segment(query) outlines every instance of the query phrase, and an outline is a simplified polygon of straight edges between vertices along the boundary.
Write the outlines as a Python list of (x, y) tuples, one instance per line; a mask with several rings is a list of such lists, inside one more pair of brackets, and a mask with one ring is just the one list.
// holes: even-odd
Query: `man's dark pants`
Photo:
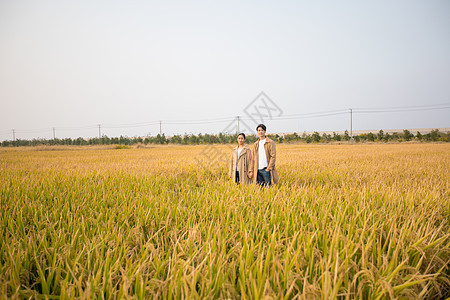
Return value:
[(271, 186), (271, 180), (270, 171), (266, 171), (265, 169), (258, 169), (257, 176), (257, 183), (261, 185), (262, 186)]

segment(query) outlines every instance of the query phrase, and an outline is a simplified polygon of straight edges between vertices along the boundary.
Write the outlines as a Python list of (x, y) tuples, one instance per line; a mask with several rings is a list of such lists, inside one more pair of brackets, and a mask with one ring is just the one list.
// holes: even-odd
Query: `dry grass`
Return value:
[(0, 293), (3, 298), (41, 297), (58, 298), (90, 297), (95, 298), (229, 298), (258, 299), (267, 297), (283, 299), (302, 298), (437, 298), (449, 295), (450, 227), (449, 175), (450, 149), (449, 144), (396, 145), (279, 145), (277, 167), (283, 183), (277, 187), (261, 190), (255, 186), (244, 188), (227, 181), (226, 162), (221, 161), (208, 170), (198, 165), (194, 159), (206, 146), (170, 146), (132, 149), (88, 148), (42, 149), (36, 151), (9, 149), (0, 151), (0, 196), (1, 206)]

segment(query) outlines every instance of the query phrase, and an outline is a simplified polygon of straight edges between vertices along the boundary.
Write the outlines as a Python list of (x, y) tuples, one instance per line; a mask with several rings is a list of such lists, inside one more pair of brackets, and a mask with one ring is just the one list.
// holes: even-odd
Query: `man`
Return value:
[(252, 166), (251, 170), (253, 170), (253, 182), (260, 184), (262, 186), (271, 186), (273, 180), (273, 184), (277, 184), (279, 182), (279, 178), (275, 167), (276, 153), (276, 149), (274, 141), (267, 137), (266, 136), (266, 126), (263, 124), (259, 124), (256, 129), (259, 137), (259, 140), (254, 143), (252, 151), (252, 155), (253, 157), (252, 162)]

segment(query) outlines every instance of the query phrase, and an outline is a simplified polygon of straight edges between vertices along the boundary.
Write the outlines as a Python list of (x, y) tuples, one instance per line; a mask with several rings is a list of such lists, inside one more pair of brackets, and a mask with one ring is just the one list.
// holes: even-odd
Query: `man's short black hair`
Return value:
[(260, 128), (261, 127), (265, 132), (266, 130), (266, 126), (263, 124), (259, 124), (256, 128), (257, 131), (259, 127)]

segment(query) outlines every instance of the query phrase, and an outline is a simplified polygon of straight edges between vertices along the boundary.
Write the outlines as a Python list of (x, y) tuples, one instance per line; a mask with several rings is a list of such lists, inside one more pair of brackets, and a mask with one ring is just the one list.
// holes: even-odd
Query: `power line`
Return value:
[[(141, 127), (159, 125), (160, 133), (162, 132), (162, 124), (171, 125), (189, 125), (208, 124), (230, 122), (234, 120), (238, 120), (238, 122), (248, 120), (254, 120), (250, 117), (242, 117), (236, 117), (211, 118), (205, 119), (177, 120), (164, 120), (135, 123), (96, 125), (90, 125), (74, 127), (53, 127), (37, 129), (26, 129), (20, 130), (12, 129), (14, 140), (16, 133), (22, 134), (33, 133), (49, 133), (53, 132), (53, 137), (56, 137), (55, 131), (69, 131), (98, 129), (99, 137), (101, 137), (101, 127), (111, 129), (117, 129)], [(355, 113), (381, 113), (404, 112), (438, 110), (450, 109), (450, 103), (441, 103), (439, 104), (435, 104), (412, 106), (384, 107), (374, 108), (362, 108), (350, 109), (350, 113), (351, 115)], [(335, 110), (316, 112), (283, 115), (278, 117), (271, 117), (270, 121), (279, 120), (302, 119), (325, 117), (345, 114), (349, 113), (348, 109), (342, 109), (340, 110)], [(3, 135), (10, 134), (11, 130), (0, 130), (0, 134)]]
[(449, 109), (450, 107), (450, 106), (446, 106), (448, 107), (437, 107), (431, 108), (433, 107), (428, 108), (406, 109), (395, 109), (387, 110), (389, 109), (383, 110), (358, 110), (354, 112), (358, 113), (378, 113), (397, 112), (404, 112), (417, 111), (421, 111), (436, 110)]
[(297, 114), (291, 114), (280, 116), (283, 117), (295, 117), (310, 116), (326, 114), (332, 113), (336, 113), (347, 112), (347, 110), (341, 109), (339, 110), (324, 111), (318, 112), (305, 113)]
[(229, 118), (219, 121), (167, 121), (163, 123), (165, 124), (176, 125), (189, 124), (193, 124), (191, 125), (198, 124), (205, 124), (220, 123), (229, 122), (234, 120), (235, 118), (234, 116), (233, 118)]
[(86, 125), (88, 126), (72, 127), (54, 127), (57, 128), (59, 130), (67, 131), (82, 130), (90, 129), (94, 129), (98, 127), (98, 125)]
[(348, 110), (344, 111), (332, 113), (330, 113), (316, 114), (307, 116), (291, 117), (283, 117), (285, 116), (277, 117), (273, 117), (272, 119), (276, 120), (280, 120), (299, 119), (307, 119), (311, 118), (322, 117), (338, 115), (347, 114), (348, 112)]
[(450, 103), (441, 103), (439, 104), (429, 104), (425, 105), (407, 106), (389, 107), (385, 107), (367, 108), (352, 108), (355, 110), (374, 110), (399, 109), (418, 108), (426, 108), (440, 106), (449, 106), (450, 104)]
[(113, 124), (109, 125), (107, 124), (101, 125), (105, 128), (129, 128), (140, 127), (144, 127), (148, 126), (155, 125), (159, 124), (159, 121), (153, 121), (151, 122), (132, 123), (120, 124)]
[(51, 130), (53, 128), (42, 128), (40, 129), (27, 129), (19, 130), (15, 130), (16, 133), (34, 133), (47, 132)]

